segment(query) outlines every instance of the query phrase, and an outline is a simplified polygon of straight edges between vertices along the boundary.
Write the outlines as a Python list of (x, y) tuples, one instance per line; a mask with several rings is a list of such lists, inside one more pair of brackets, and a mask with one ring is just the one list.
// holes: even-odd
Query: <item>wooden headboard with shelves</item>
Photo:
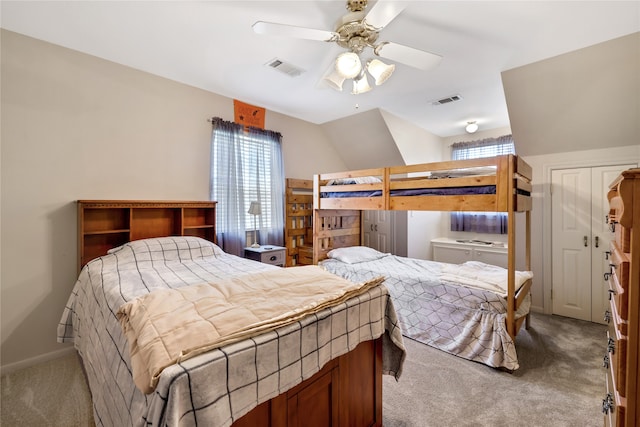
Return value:
[(88, 261), (105, 254), (111, 249), (133, 240), (156, 237), (177, 236), (197, 236), (216, 243), (216, 202), (210, 201), (155, 201), (133, 200), (77, 200), (78, 244), (78, 272)]

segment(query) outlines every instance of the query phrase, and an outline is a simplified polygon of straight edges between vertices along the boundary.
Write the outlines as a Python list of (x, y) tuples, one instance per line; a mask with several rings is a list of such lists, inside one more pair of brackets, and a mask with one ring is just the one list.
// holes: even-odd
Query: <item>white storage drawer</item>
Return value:
[(441, 238), (432, 240), (433, 259), (436, 261), (456, 264), (460, 264), (469, 261), (478, 261), (506, 268), (508, 263), (508, 253), (506, 245), (502, 246), (489, 245), (481, 243), (474, 243), (471, 241), (457, 241), (452, 239)]
[(467, 247), (459, 246), (450, 246), (438, 244), (433, 244), (432, 248), (433, 250), (433, 257), (435, 261), (456, 264), (460, 264), (472, 260), (472, 249)]

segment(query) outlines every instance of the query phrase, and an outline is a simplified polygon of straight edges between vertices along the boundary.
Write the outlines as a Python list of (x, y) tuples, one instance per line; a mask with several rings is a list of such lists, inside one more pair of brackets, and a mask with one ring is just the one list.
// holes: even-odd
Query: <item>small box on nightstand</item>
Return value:
[(270, 245), (266, 245), (255, 248), (251, 247), (246, 247), (244, 253), (245, 258), (246, 258), (265, 263), (283, 267), (285, 263), (285, 254), (286, 248), (284, 247)]

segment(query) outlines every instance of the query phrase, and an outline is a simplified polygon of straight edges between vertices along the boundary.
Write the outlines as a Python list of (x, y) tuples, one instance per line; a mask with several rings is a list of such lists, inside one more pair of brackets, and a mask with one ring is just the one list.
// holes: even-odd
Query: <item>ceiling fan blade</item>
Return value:
[(283, 24), (273, 23), (261, 21), (258, 21), (252, 25), (252, 27), (255, 33), (304, 39), (329, 42), (337, 40), (339, 36), (337, 33), (330, 31), (307, 28)]
[(390, 1), (378, 0), (378, 1), (367, 14), (364, 19), (367, 25), (377, 30), (381, 29), (387, 25), (406, 8), (408, 2), (398, 1)]
[(412, 67), (426, 71), (434, 68), (439, 64), (442, 59), (442, 56), (425, 51), (390, 42), (383, 42), (376, 46), (374, 50), (374, 53), (379, 56), (408, 65)]

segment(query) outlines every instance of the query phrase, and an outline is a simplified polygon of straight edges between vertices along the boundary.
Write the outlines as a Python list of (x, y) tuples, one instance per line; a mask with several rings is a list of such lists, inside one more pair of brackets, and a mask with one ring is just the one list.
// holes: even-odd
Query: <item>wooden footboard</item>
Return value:
[(353, 426), (382, 426), (382, 338), (361, 343), (352, 351), (326, 364), (323, 369), (307, 380), (290, 390), (260, 405), (234, 423), (233, 427), (284, 427), (304, 425), (310, 427), (322, 427), (330, 425)]

